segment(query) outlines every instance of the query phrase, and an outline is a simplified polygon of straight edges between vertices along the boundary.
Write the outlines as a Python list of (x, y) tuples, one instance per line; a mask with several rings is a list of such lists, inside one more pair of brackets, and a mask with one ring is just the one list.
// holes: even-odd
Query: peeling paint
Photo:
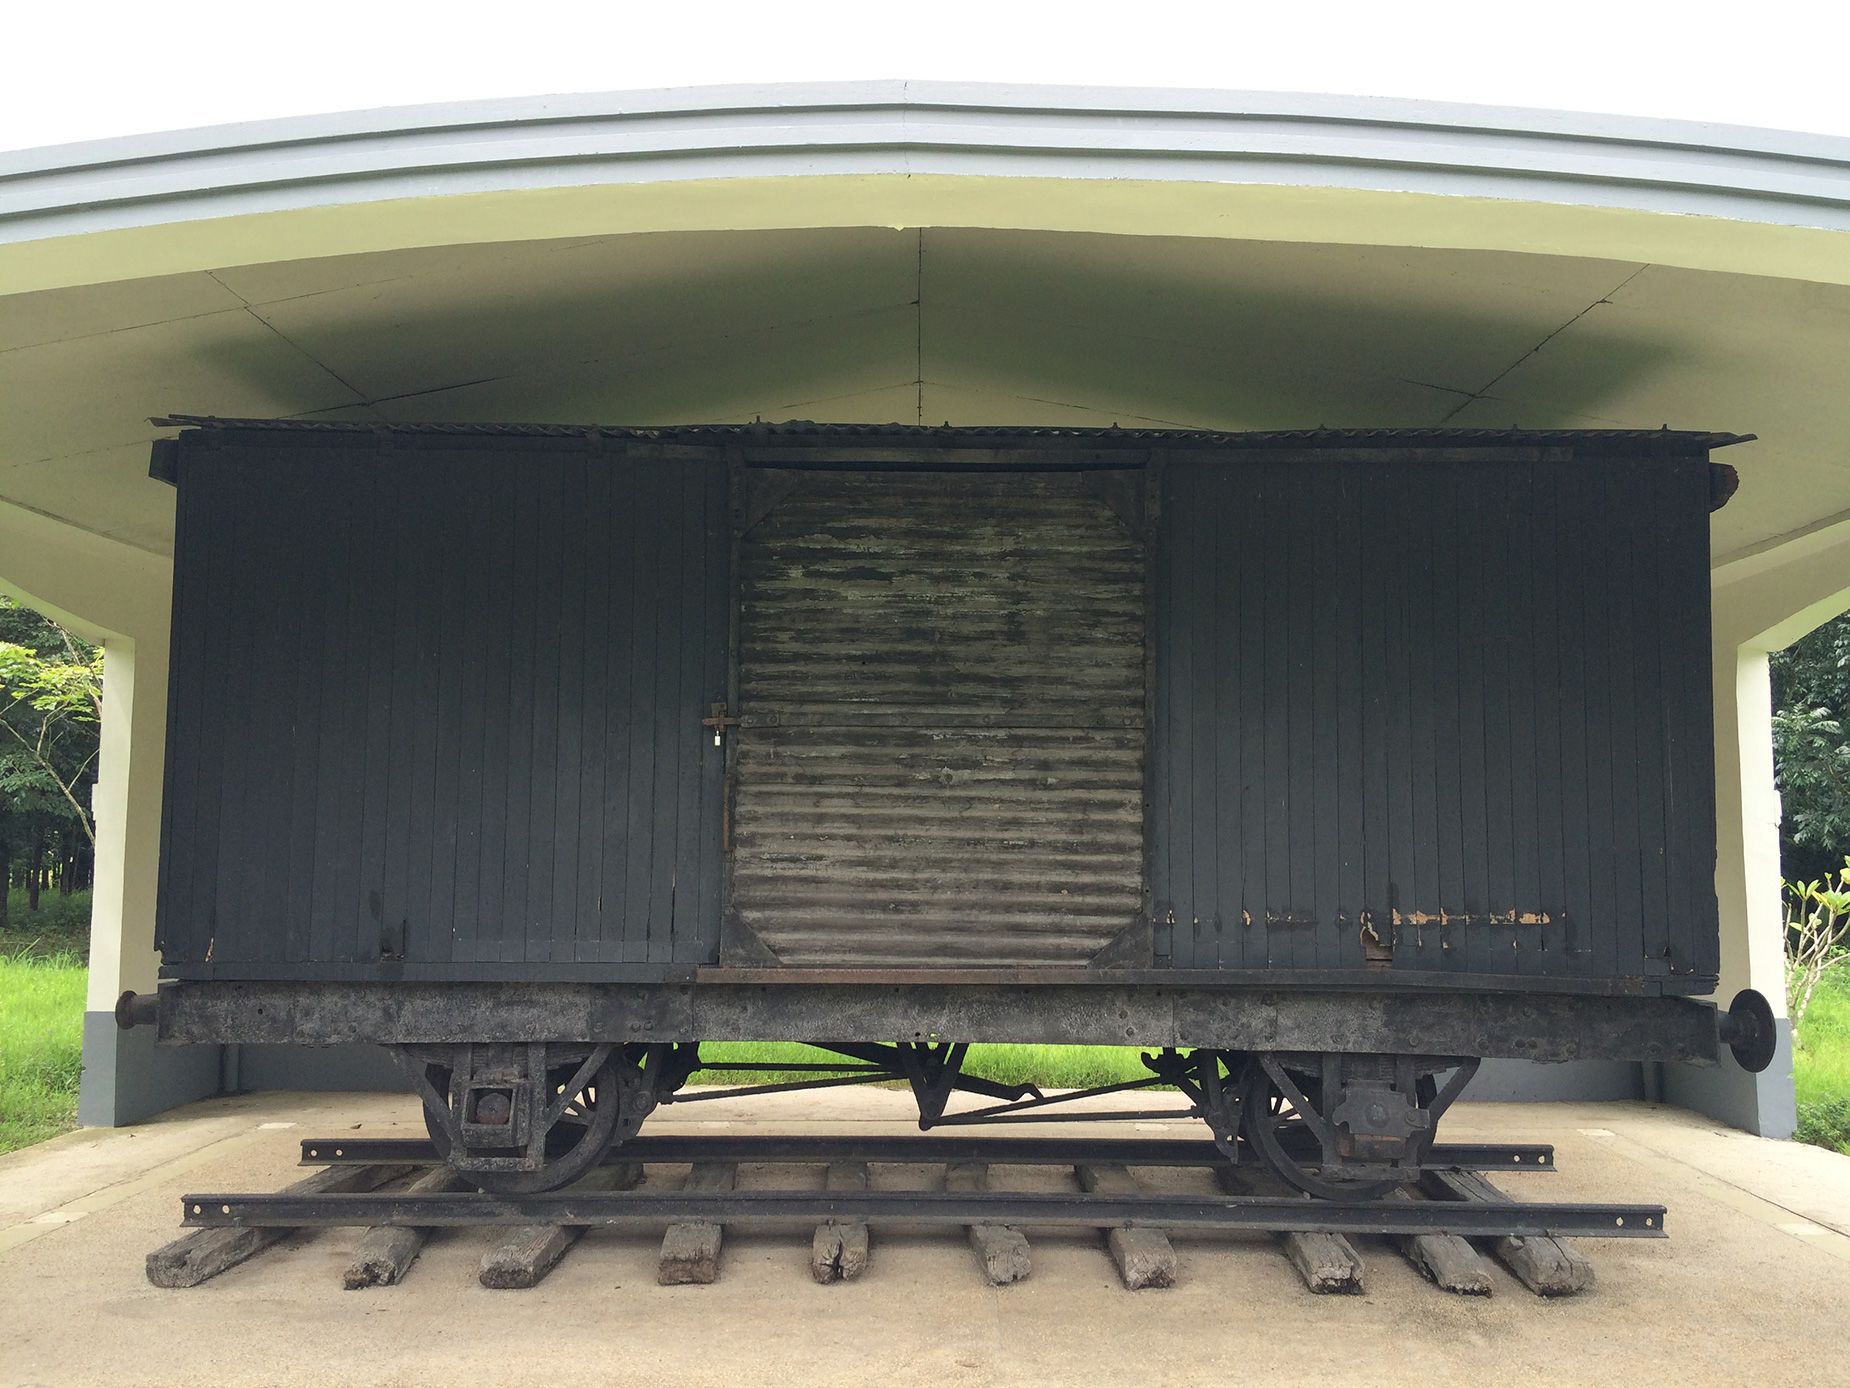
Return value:
[(1507, 912), (1452, 913), (1440, 908), (1436, 913), (1419, 911), (1403, 913), (1397, 909), (1390, 913), (1394, 926), (1408, 925), (1419, 927), (1434, 925), (1442, 927), (1479, 925), (1486, 926), (1545, 926), (1554, 922), (1552, 916), (1544, 911), (1518, 911), (1513, 909)]

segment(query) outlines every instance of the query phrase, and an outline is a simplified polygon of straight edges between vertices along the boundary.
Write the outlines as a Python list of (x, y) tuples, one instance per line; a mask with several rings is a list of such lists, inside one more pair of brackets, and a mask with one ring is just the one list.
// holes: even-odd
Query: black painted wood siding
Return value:
[(645, 462), (580, 441), (410, 440), (339, 435), (189, 441), (180, 456), (172, 676), (158, 931), (166, 966), (183, 976), (544, 976), (547, 969), (601, 962), (659, 966), (714, 957), (719, 923), (721, 757), (699, 720), (725, 692), (730, 592), (726, 469), (722, 461)]
[(1658, 988), (1697, 992), (1717, 972), (1708, 556), (1709, 471), (1702, 457), (1577, 457), (1527, 462), (1496, 453), (1447, 461), (1384, 450), (1376, 456), (1178, 459), (1162, 469), (1150, 870), (1158, 958), (1180, 968), (1365, 970), (1364, 918), (1392, 955), (1378, 982), (1404, 971), (1649, 980)]

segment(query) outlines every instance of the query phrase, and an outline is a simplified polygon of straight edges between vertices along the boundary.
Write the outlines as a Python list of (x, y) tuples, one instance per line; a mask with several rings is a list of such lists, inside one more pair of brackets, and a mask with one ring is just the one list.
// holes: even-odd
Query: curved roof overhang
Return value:
[(0, 294), (233, 265), (434, 245), (666, 231), (861, 226), (953, 226), (1497, 250), (1634, 260), (1692, 268), (1850, 284), (1850, 140), (1740, 128), (1374, 99), (884, 82), (557, 97), (384, 110), (147, 136), (0, 155)]

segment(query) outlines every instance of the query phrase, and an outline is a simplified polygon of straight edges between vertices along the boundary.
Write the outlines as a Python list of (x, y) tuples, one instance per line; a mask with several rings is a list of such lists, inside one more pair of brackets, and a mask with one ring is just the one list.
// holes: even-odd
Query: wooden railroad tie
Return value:
[[(364, 1228), (342, 1278), (347, 1289), (394, 1285), (406, 1277), (434, 1228), (416, 1225), (422, 1196), (436, 1224), (472, 1222), (466, 1212), (481, 1201), (485, 1223), (502, 1231), (480, 1261), (479, 1280), (489, 1288), (533, 1288), (590, 1227), (637, 1222), (638, 1211), (656, 1208), (665, 1216), (657, 1279), (663, 1285), (704, 1285), (718, 1280), (725, 1224), (764, 1222), (750, 1199), (675, 1201), (672, 1196), (597, 1198), (583, 1205), (569, 1197), (629, 1190), (644, 1179), (641, 1161), (614, 1162), (597, 1168), (554, 1200), (536, 1200), (524, 1218), (587, 1222), (512, 1224), (522, 1216), (499, 1201), (477, 1196), (470, 1181), (421, 1151), (414, 1161), (384, 1159), (413, 1144), (386, 1141), (345, 1153), (346, 1162), (319, 1170), (272, 1196), (187, 1196), (186, 1220), (204, 1225), (147, 1255), (147, 1277), (158, 1287), (194, 1287), (309, 1226), (348, 1224)], [(1661, 1207), (1549, 1205), (1524, 1209), (1469, 1165), (1423, 1171), (1416, 1186), (1392, 1192), (1386, 1204), (1401, 1217), (1362, 1223), (1383, 1234), (1431, 1282), (1452, 1294), (1490, 1296), (1494, 1285), (1480, 1248), (1492, 1252), (1531, 1291), (1546, 1297), (1573, 1295), (1594, 1285), (1594, 1267), (1564, 1237), (1499, 1235), (1495, 1229), (1568, 1228), (1593, 1235), (1614, 1232), (1662, 1236)], [(1041, 1210), (1085, 1212), (1085, 1206), (1115, 1203), (1118, 1224), (1094, 1223), (1126, 1289), (1173, 1287), (1179, 1263), (1161, 1214), (1171, 1206), (1134, 1176), (1136, 1147), (1083, 1150), (1071, 1167), (1081, 1191), (1054, 1196), (994, 1191), (988, 1161), (938, 1159), (942, 1190), (954, 1196), (1000, 1195), (990, 1206), (1034, 1225)], [(870, 1257), (869, 1217), (904, 1219), (904, 1192), (844, 1204), (832, 1195), (865, 1195), (870, 1189), (870, 1152), (852, 1148), (825, 1155), (825, 1195), (785, 1189), (764, 1192), (772, 1208), (815, 1212), (809, 1271), (818, 1284), (851, 1280), (864, 1273)], [(1267, 1228), (1308, 1289), (1318, 1294), (1363, 1291), (1365, 1266), (1342, 1234), (1278, 1229), (1316, 1211), (1311, 1198), (1290, 1190), (1281, 1201), (1269, 1176), (1223, 1162), (1210, 1166), (1218, 1188), (1259, 1208), (1226, 1211), (1230, 1227)], [(1020, 1225), (962, 1222), (985, 1217), (953, 1206), (936, 1214), (963, 1228), (985, 1278), (996, 1287), (1021, 1281), (1031, 1273), (1030, 1246)], [(693, 1161), (681, 1189), (715, 1196), (736, 1190), (738, 1161)], [(1177, 1196), (1176, 1218), (1192, 1226), (1212, 1216), (1220, 1202)], [(1481, 1229), (1476, 1235), (1401, 1232), (1435, 1225)], [(1483, 1153), (1464, 1152), (1461, 1161), (1482, 1161)], [(675, 1203), (684, 1217), (669, 1223)], [(1338, 1223), (1356, 1223), (1347, 1209)]]
[[(705, 1285), (717, 1281), (724, 1226), (710, 1221), (685, 1221), (670, 1225), (661, 1244), (657, 1280), (660, 1285)], [(685, 1191), (722, 1192), (734, 1189), (736, 1182), (736, 1165), (732, 1163), (694, 1163), (682, 1187)]]
[[(529, 1289), (539, 1284), (584, 1232), (582, 1226), (554, 1225), (528, 1225), (509, 1230), (502, 1240), (482, 1255), (478, 1276), (482, 1286), (492, 1289)], [(615, 1163), (595, 1168), (570, 1189), (585, 1192), (631, 1189), (641, 1178), (641, 1167), (634, 1163)]]
[[(1460, 1295), (1487, 1296), (1493, 1293), (1489, 1267), (1467, 1239), (1451, 1234), (1423, 1234), (1397, 1237), (1394, 1242), (1402, 1255), (1429, 1280), (1443, 1290)], [(1404, 1190), (1396, 1193), (1399, 1199), (1412, 1199)]]
[[(146, 1255), (146, 1276), (153, 1285), (165, 1288), (184, 1288), (198, 1285), (243, 1262), (296, 1231), (290, 1228), (276, 1227), (216, 1228), (197, 1229)], [(367, 1192), (404, 1173), (402, 1167), (386, 1165), (330, 1166), (284, 1188), (282, 1193), (295, 1195)]]
[[(1176, 1280), (1177, 1258), (1168, 1236), (1161, 1229), (1115, 1227), (1105, 1230), (1106, 1245), (1125, 1288), (1132, 1290), (1172, 1287)], [(1125, 1165), (1114, 1164), (1076, 1165), (1073, 1171), (1085, 1192), (1110, 1196), (1135, 1196), (1143, 1193), (1142, 1185)]]
[[(403, 1278), (417, 1258), (431, 1231), (427, 1228), (380, 1226), (368, 1230), (361, 1239), (343, 1275), (343, 1285), (348, 1290), (395, 1285)], [(405, 1188), (407, 1194), (444, 1193), (464, 1189), (464, 1183), (458, 1174), (446, 1165), (426, 1170)]]
[[(969, 1243), (989, 1283), (995, 1286), (1009, 1285), (1026, 1279), (1031, 1271), (1031, 1259), (1028, 1241), (1021, 1231), (1010, 1226), (989, 1224), (973, 1224), (966, 1227)], [(944, 1173), (944, 1189), (951, 1193), (978, 1194), (989, 1190), (989, 1172), (986, 1164), (974, 1162), (948, 1163)]]
[[(870, 1257), (869, 1226), (862, 1220), (839, 1221), (829, 1220), (818, 1226), (812, 1240), (810, 1267), (813, 1278), (821, 1284), (852, 1280), (865, 1271)], [(826, 1189), (832, 1192), (865, 1192), (869, 1185), (868, 1166), (863, 1162), (831, 1162), (827, 1168)]]
[[(1495, 1239), (1491, 1247), (1497, 1258), (1533, 1292), (1546, 1297), (1572, 1295), (1587, 1290), (1594, 1284), (1594, 1270), (1590, 1261), (1565, 1239), (1546, 1237), (1523, 1237), (1505, 1236)], [(1420, 1182), (1430, 1195), (1441, 1199), (1500, 1202), (1509, 1198), (1480, 1173), (1463, 1171), (1426, 1171)]]
[[(1346, 1238), (1338, 1234), (1311, 1232), (1285, 1232), (1277, 1235), (1281, 1248), (1310, 1291), (1319, 1294), (1361, 1294), (1365, 1289), (1364, 1265), (1359, 1255)], [(1226, 1194), (1247, 1195), (1253, 1193), (1248, 1178), (1230, 1163), (1214, 1167), (1216, 1182)]]

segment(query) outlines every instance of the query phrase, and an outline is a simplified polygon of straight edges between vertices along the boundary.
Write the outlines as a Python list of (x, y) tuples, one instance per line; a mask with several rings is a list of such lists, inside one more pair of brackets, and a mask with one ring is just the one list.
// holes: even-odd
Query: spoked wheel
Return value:
[[(584, 1176), (599, 1164), (613, 1142), (623, 1106), (616, 1059), (608, 1059), (576, 1093), (568, 1096), (559, 1119), (546, 1135), (544, 1166), (533, 1171), (459, 1169), (459, 1175), (490, 1194), (511, 1195), (536, 1194), (558, 1189)], [(433, 1144), (447, 1162), (453, 1146), (442, 1122), (425, 1108), (425, 1122)], [(547, 1069), (551, 1097), (557, 1098), (575, 1078), (578, 1066), (566, 1065)], [(451, 1076), (450, 1067), (434, 1063), (426, 1066), (426, 1077), (437, 1094), (448, 1094)]]
[(1356, 1179), (1326, 1169), (1321, 1136), (1304, 1117), (1304, 1109), (1319, 1110), (1323, 1105), (1321, 1082), (1313, 1077), (1287, 1075), (1288, 1080), (1299, 1092), (1289, 1096), (1265, 1066), (1256, 1063), (1251, 1067), (1242, 1118), (1242, 1132), (1271, 1170), (1290, 1185), (1315, 1197), (1339, 1201), (1373, 1200), (1386, 1196), (1402, 1183), (1394, 1179)]

